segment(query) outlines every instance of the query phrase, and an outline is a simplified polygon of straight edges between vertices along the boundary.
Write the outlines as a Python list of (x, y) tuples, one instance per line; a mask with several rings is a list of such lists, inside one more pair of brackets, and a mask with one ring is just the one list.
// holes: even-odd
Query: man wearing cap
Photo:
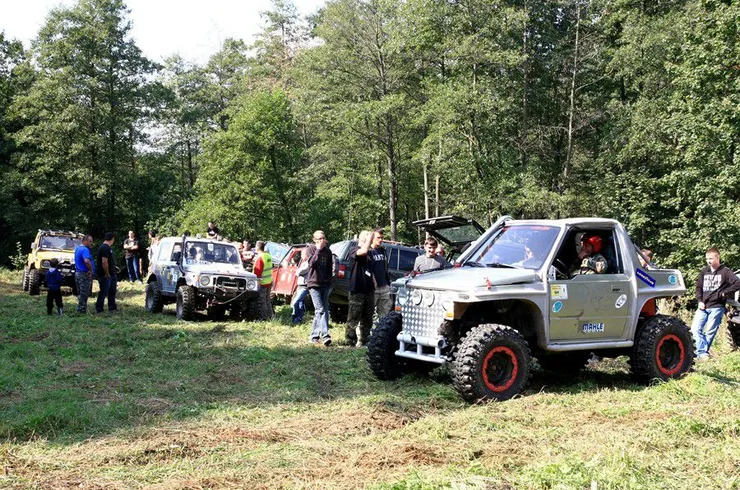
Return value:
[(599, 253), (602, 249), (603, 243), (602, 239), (599, 235), (585, 233), (581, 239), (581, 248), (578, 254), (577, 259), (574, 264), (571, 275), (574, 276), (584, 274), (601, 274), (605, 273), (608, 267), (608, 263), (605, 257)]

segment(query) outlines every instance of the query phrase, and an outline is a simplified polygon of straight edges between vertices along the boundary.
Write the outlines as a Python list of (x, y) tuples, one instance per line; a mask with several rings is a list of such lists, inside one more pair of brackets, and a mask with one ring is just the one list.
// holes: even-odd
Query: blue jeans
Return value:
[(696, 344), (696, 356), (707, 355), (718, 330), (723, 316), (726, 310), (721, 306), (696, 311), (692, 324), (691, 330)]
[(330, 289), (327, 285), (326, 287), (312, 288), (308, 290), (313, 303), (315, 312), (312, 327), (311, 339), (329, 338), (328, 328), (329, 316), (329, 309), (328, 300)]
[(291, 304), (292, 310), (292, 322), (295, 324), (301, 323), (305, 312), (305, 299), (308, 294), (308, 289), (304, 286), (298, 286), (297, 290), (293, 296)]
[(137, 280), (141, 281), (141, 276), (139, 270), (139, 261), (138, 256), (132, 256), (134, 257), (129, 257), (125, 259), (126, 261), (129, 280), (133, 282)]
[(99, 286), (99, 290), (96, 303), (96, 312), (101, 313), (104, 308), (104, 304), (106, 297), (108, 300), (108, 307), (109, 311), (113, 311), (117, 310), (116, 302), (117, 284), (117, 278), (113, 273), (109, 278), (102, 277), (98, 278)]

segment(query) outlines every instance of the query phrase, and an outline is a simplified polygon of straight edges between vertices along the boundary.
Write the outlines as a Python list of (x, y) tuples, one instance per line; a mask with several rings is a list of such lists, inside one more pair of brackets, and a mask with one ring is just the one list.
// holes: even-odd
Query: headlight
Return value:
[(452, 311), (454, 307), (454, 302), (452, 298), (450, 297), (443, 297), (441, 301), (442, 301), (441, 304), (444, 311)]
[(413, 291), (411, 298), (413, 303), (417, 305), (420, 305), (422, 301), (423, 297), (421, 290), (417, 290), (419, 289)]
[(254, 280), (248, 280), (247, 283), (247, 289), (252, 290), (256, 290), (256, 281)]
[(45, 268), (49, 268), (50, 266), (50, 261), (48, 260), (44, 260), (41, 262), (41, 266)]
[(200, 285), (203, 286), (208, 286), (211, 282), (211, 278), (208, 276), (201, 276), (200, 279)]
[(425, 294), (424, 295), (424, 305), (428, 307), (430, 307), (434, 304), (435, 298), (435, 293), (431, 291), (430, 291)]
[(401, 306), (407, 305), (406, 304), (409, 298), (407, 288), (400, 288), (397, 293), (396, 299), (398, 304)]

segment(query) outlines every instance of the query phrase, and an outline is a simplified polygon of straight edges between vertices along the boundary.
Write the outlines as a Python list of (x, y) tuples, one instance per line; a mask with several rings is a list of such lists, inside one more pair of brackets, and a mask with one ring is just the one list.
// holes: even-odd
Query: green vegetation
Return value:
[[(655, 489), (736, 488), (740, 485), (740, 352), (729, 352), (720, 331), (715, 357), (684, 379), (648, 387), (631, 382), (623, 360), (605, 360), (590, 367), (576, 380), (538, 375), (526, 394), (509, 402), (478, 406), (461, 403), (443, 372), (429, 378), (408, 377), (396, 382), (380, 382), (371, 377), (365, 365), (364, 351), (340, 345), (320, 349), (307, 343), (308, 326), (290, 327), (287, 307), (278, 308), (278, 318), (271, 323), (177, 322), (170, 307), (161, 315), (146, 315), (141, 285), (120, 285), (120, 314), (45, 316), (44, 298), (21, 294), (18, 273), (1, 272), (0, 279), (0, 431), (2, 438), (0, 488), (135, 488), (159, 485), (164, 488), (359, 488), (396, 489), (468, 488)], [(65, 295), (66, 310), (73, 311), (74, 298)], [(332, 329), (336, 341), (342, 338), (341, 325)]]
[(614, 0), (461, 0), (330, 0), (311, 18), (301, 18), (290, 0), (275, 0), (263, 16), (264, 28), (252, 44), (232, 38), (202, 66), (174, 56), (158, 65), (145, 58), (131, 38), (128, 9), (122, 0), (83, 0), (52, 10), (30, 50), (0, 34), (0, 260), (8, 263), (17, 242), (28, 243), (38, 227), (74, 228), (100, 237), (104, 231), (144, 233), (152, 225), (164, 233), (203, 232), (207, 219), (215, 219), (227, 237), (289, 241), (302, 240), (320, 226), (334, 242), (367, 227), (384, 226), (392, 239), (418, 240), (412, 221), (433, 214), (464, 214), (488, 224), (504, 213), (519, 218), (552, 218), (583, 215), (611, 217), (625, 223), (638, 245), (653, 248), (659, 263), (695, 273), (708, 246), (718, 246), (725, 262), (736, 268), (740, 257), (738, 73), (740, 0), (676, 0), (657, 2)]

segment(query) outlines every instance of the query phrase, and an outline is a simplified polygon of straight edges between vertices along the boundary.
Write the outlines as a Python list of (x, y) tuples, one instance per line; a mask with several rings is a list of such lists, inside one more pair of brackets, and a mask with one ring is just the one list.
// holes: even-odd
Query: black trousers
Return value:
[(52, 315), (53, 303), (56, 303), (56, 306), (61, 309), (63, 307), (61, 290), (48, 290), (47, 297), (47, 314)]

